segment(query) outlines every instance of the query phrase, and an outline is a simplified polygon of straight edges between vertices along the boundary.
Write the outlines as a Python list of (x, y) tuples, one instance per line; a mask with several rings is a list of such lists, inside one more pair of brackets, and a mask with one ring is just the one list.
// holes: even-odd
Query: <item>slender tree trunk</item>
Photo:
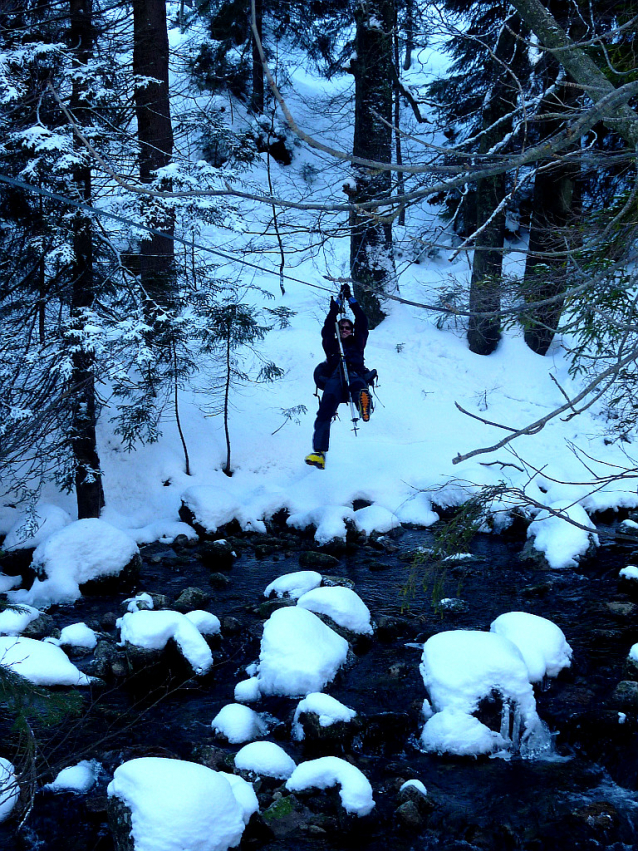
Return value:
[[(505, 196), (505, 174), (478, 180), (476, 188), (476, 235), (470, 290), (470, 311), (493, 314), (488, 316), (471, 316), (468, 325), (468, 341), (470, 350), (476, 354), (489, 355), (496, 349), (500, 338), (500, 301), (501, 279), (505, 226), (505, 210), (495, 213)], [(493, 125), (511, 111), (515, 94), (504, 65), (511, 67), (518, 47), (514, 34), (517, 28), (517, 18), (509, 18), (508, 27), (502, 29), (495, 50), (495, 59), (490, 64), (493, 83), (483, 111), (479, 154), (487, 155), (504, 137), (508, 129), (503, 124)]]
[[(392, 33), (394, 18), (393, 0), (359, 0), (355, 13), (356, 25), (356, 58), (351, 62), (355, 80), (355, 120), (353, 154), (360, 157), (390, 163), (392, 156), (393, 55)], [(367, 314), (371, 327), (378, 325), (385, 315), (381, 307), (381, 299), (384, 292), (394, 287), (395, 275), (392, 247), (392, 224), (368, 211), (350, 213), (351, 239), (350, 264), (355, 295)], [(388, 195), (391, 190), (391, 172), (376, 172), (360, 167), (354, 167), (354, 180), (345, 190), (356, 204)]]
[[(78, 518), (98, 517), (104, 505), (104, 498), (96, 436), (96, 423), (97, 419), (94, 370), (95, 362), (93, 353), (85, 347), (83, 339), (87, 311), (92, 307), (94, 298), (93, 244), (92, 223), (89, 217), (78, 210), (73, 221), (73, 242), (74, 256), (71, 301), (71, 324), (74, 331), (73, 335), (71, 388), (73, 393), (71, 435), (74, 459), (76, 493)], [(91, 58), (93, 39), (92, 0), (70, 0), (70, 44), (75, 53), (75, 68), (84, 67)], [(86, 205), (91, 203), (91, 169), (89, 165), (75, 168), (74, 178), (81, 199)], [(75, 81), (73, 87), (70, 105), (77, 118), (82, 122), (82, 108), (84, 104), (84, 94), (81, 83)]]
[(406, 71), (410, 70), (412, 62), (412, 52), (414, 48), (414, 0), (405, 0), (405, 28), (406, 34), (405, 53), (403, 65), (403, 69)]
[[(166, 16), (166, 0), (133, 0), (134, 39), (133, 70), (137, 78), (149, 78), (136, 83), (134, 94), (140, 147), (140, 179), (146, 183), (152, 183), (157, 170), (170, 164), (173, 153), (173, 136), (169, 97), (169, 51)], [(141, 241), (140, 252), (141, 282), (147, 294), (162, 309), (170, 306), (173, 286), (174, 268), (174, 244), (172, 239), (154, 235)], [(172, 212), (157, 200), (145, 201), (144, 211), (147, 224), (172, 236), (174, 232), (174, 218)], [(162, 188), (171, 189), (170, 180), (164, 180)]]
[[(251, 105), (252, 111), (256, 114), (262, 114), (264, 110), (264, 78), (263, 67), (255, 38), (252, 35), (252, 94)], [(259, 36), (259, 40), (263, 45), (263, 0), (255, 0), (255, 20)]]
[[(394, 49), (394, 60), (396, 72), (396, 82), (394, 88), (394, 126), (396, 157), (396, 163), (399, 167), (403, 163), (402, 152), (402, 142), (400, 125), (401, 115), (401, 95), (398, 82), (400, 73), (399, 50), (398, 25), (395, 6)], [(396, 190), (399, 195), (403, 195), (405, 190), (403, 172), (397, 172), (397, 186)], [(403, 206), (399, 214), (397, 222), (399, 226), (405, 226), (405, 207)]]

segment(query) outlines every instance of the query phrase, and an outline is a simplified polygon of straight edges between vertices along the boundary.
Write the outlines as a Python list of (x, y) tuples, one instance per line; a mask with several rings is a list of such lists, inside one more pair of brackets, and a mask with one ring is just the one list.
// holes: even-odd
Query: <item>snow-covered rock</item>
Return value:
[(121, 644), (128, 645), (146, 650), (163, 650), (169, 640), (173, 639), (184, 657), (197, 675), (203, 675), (209, 671), (213, 663), (212, 653), (207, 643), (193, 622), (181, 613), (168, 610), (157, 611), (141, 610), (136, 612), (128, 612), (116, 622), (121, 631)]
[(69, 646), (87, 650), (94, 650), (97, 644), (97, 636), (95, 631), (82, 622), (78, 622), (67, 626), (61, 630), (59, 639), (57, 639), (57, 643), (61, 646)]
[(299, 702), (295, 710), (292, 730), (294, 738), (302, 741), (304, 737), (304, 729), (298, 718), (304, 713), (311, 713), (318, 716), (318, 722), (321, 727), (329, 727), (339, 722), (348, 723), (356, 717), (356, 711), (346, 706), (330, 695), (319, 692), (309, 694)]
[(268, 726), (261, 716), (249, 707), (237, 703), (224, 706), (217, 714), (211, 724), (213, 731), (217, 734), (227, 739), (230, 743), (235, 744), (248, 742), (267, 734)]
[(293, 599), (297, 599), (308, 592), (320, 586), (322, 581), (322, 575), (316, 571), (306, 570), (302, 570), (280, 576), (271, 582), (264, 591), (264, 596), (269, 597), (273, 594), (280, 598), (287, 596)]
[(253, 676), (236, 684), (234, 691), (234, 697), (236, 702), (241, 703), (250, 703), (259, 700), (261, 696), (261, 692), (259, 683), (259, 679), (257, 676)]
[(328, 627), (314, 614), (300, 607), (296, 606), (280, 609), (274, 612), (264, 626), (260, 652), (258, 676), (261, 693), (265, 695), (278, 694), (299, 697), (321, 690), (334, 679), (340, 667), (345, 663), (348, 653), (348, 642)]
[(2, 636), (0, 640), (0, 664), (25, 678), (33, 684), (43, 686), (81, 686), (90, 684), (91, 678), (82, 673), (69, 659), (61, 648), (50, 643), (22, 637)]
[(192, 622), (202, 635), (216, 635), (220, 633), (221, 627), (219, 618), (215, 615), (207, 611), (198, 609), (185, 613), (185, 617)]
[(53, 792), (74, 792), (78, 794), (83, 794), (89, 791), (96, 784), (101, 768), (100, 763), (95, 760), (83, 760), (75, 765), (66, 768), (59, 772), (55, 779), (50, 783), (46, 784), (43, 788)]
[[(534, 548), (543, 553), (550, 567), (557, 569), (577, 566), (580, 557), (586, 554), (592, 545), (598, 546), (599, 540), (595, 532), (595, 527), (584, 508), (580, 504), (564, 499), (551, 504), (549, 508), (566, 516), (568, 520), (544, 510), (540, 511), (528, 528), (528, 537), (533, 539)], [(575, 526), (569, 519), (580, 525)]]
[(272, 742), (262, 741), (264, 742), (252, 742), (244, 746), (235, 756), (235, 767), (240, 770), (250, 771), (256, 774), (279, 779), (289, 779), (296, 767), (296, 763), (280, 746)]
[(323, 614), (331, 618), (336, 624), (357, 634), (372, 634), (373, 630), (371, 623), (370, 611), (358, 595), (352, 590), (345, 587), (334, 586), (316, 588), (301, 596), (297, 602), (297, 606), (319, 614)]
[(7, 759), (0, 756), (0, 823), (4, 821), (11, 815), (19, 799), (20, 790), (17, 780), (14, 765)]
[[(245, 826), (246, 803), (238, 800), (242, 793), (236, 794), (229, 776), (195, 763), (171, 759), (147, 757), (129, 761), (117, 768), (108, 787), (110, 823), (123, 844), (118, 847), (141, 851), (226, 851), (240, 842)], [(130, 811), (130, 838), (125, 824), (118, 818), (118, 806), (113, 804), (113, 798)]]
[[(427, 749), (461, 754), (490, 752), (506, 745), (517, 746), (520, 739), (528, 746), (542, 747), (545, 739), (545, 731), (536, 711), (536, 704), (527, 666), (519, 648), (508, 639), (493, 632), (488, 633), (468, 630), (454, 630), (433, 635), (424, 645), (420, 670), (435, 713), (446, 713), (441, 719), (435, 714), (428, 720), (423, 731), (422, 742)], [(483, 698), (488, 698), (495, 692), (501, 696), (503, 703), (501, 731), (495, 735), (475, 718), (471, 719)], [(508, 739), (510, 726), (513, 728), (512, 740)], [(512, 715), (515, 723), (510, 724)]]
[(0, 635), (18, 635), (22, 633), (31, 622), (40, 616), (40, 611), (34, 607), (22, 604), (19, 611), (14, 609), (6, 609), (0, 612)]
[(23, 603), (43, 607), (56, 603), (74, 603), (81, 595), (80, 586), (89, 582), (119, 575), (139, 557), (138, 546), (129, 535), (99, 519), (83, 519), (74, 522), (53, 534), (37, 547), (33, 556), (32, 567), (47, 578), (35, 580), (30, 590), (21, 589), (10, 593), (9, 597), (12, 602)]
[(515, 644), (520, 651), (529, 671), (529, 678), (532, 683), (540, 682), (545, 676), (554, 677), (563, 669), (571, 665), (572, 650), (567, 642), (561, 629), (549, 620), (529, 613), (521, 612), (510, 612), (499, 616), (490, 626), (490, 631), (505, 637)]
[(286, 783), (286, 788), (293, 792), (298, 792), (313, 788), (325, 789), (336, 785), (340, 787), (339, 795), (343, 806), (346, 811), (361, 817), (369, 814), (375, 805), (371, 785), (363, 773), (353, 765), (335, 756), (328, 756), (300, 763)]

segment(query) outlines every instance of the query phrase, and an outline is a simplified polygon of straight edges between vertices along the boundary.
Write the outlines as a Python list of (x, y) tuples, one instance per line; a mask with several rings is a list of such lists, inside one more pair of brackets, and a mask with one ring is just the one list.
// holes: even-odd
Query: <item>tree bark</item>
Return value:
[[(140, 179), (145, 183), (152, 183), (157, 170), (170, 164), (173, 153), (173, 136), (169, 96), (169, 51), (166, 14), (166, 0), (133, 0), (134, 39), (133, 70), (136, 77), (135, 102), (140, 150)], [(174, 268), (174, 243), (170, 237), (174, 232), (174, 218), (172, 212), (156, 200), (148, 200), (145, 205), (146, 221), (154, 228), (168, 234), (169, 238), (156, 235), (142, 241), (140, 247), (140, 270), (142, 286), (160, 310), (170, 306), (173, 286)], [(163, 180), (162, 189), (171, 190), (171, 180)]]
[[(351, 64), (355, 80), (355, 120), (353, 152), (356, 156), (388, 164), (392, 159), (393, 43), (392, 34), (394, 18), (393, 0), (360, 0), (355, 12), (356, 26), (356, 57)], [(353, 211), (350, 215), (351, 242), (350, 265), (355, 295), (365, 311), (372, 328), (379, 324), (385, 315), (381, 307), (382, 293), (394, 286), (395, 271), (392, 250), (392, 224), (370, 212)], [(354, 170), (354, 180), (343, 188), (355, 204), (390, 195), (391, 190), (391, 176), (389, 171), (378, 171), (358, 166)]]
[[(505, 197), (505, 173), (477, 181), (476, 189), (476, 216), (475, 227), (478, 232), (474, 242), (474, 252), (470, 291), (470, 312), (492, 312), (491, 316), (470, 316), (467, 337), (470, 350), (475, 354), (488, 355), (495, 350), (500, 339), (500, 295), (505, 226), (505, 210), (495, 213)], [(482, 115), (482, 132), (478, 152), (485, 157), (504, 137), (508, 127), (500, 121), (512, 110), (515, 92), (504, 68), (513, 66), (516, 52), (520, 48), (515, 37), (518, 19), (511, 18), (501, 30), (494, 51), (495, 57), (490, 64), (490, 71), (493, 81)]]
[[(264, 113), (264, 74), (262, 62), (259, 53), (257, 42), (253, 34), (252, 39), (252, 94), (251, 107), (253, 112), (260, 115)], [(259, 36), (259, 41), (263, 44), (262, 33), (263, 35), (263, 0), (255, 0), (255, 22)]]
[[(75, 483), (78, 518), (97, 518), (105, 504), (96, 435), (97, 418), (94, 369), (95, 359), (92, 351), (85, 346), (83, 338), (87, 310), (91, 309), (95, 296), (93, 260), (93, 242), (92, 223), (90, 217), (78, 210), (73, 219), (73, 245), (74, 255), (71, 297), (72, 361), (73, 366), (71, 379), (72, 401), (71, 441), (74, 459)], [(74, 53), (74, 67), (83, 68), (91, 58), (93, 43), (92, 0), (70, 0), (70, 43)], [(92, 192), (90, 165), (75, 168), (74, 179), (82, 202), (90, 205)], [(85, 99), (82, 85), (76, 80), (73, 85), (70, 107), (80, 122)]]

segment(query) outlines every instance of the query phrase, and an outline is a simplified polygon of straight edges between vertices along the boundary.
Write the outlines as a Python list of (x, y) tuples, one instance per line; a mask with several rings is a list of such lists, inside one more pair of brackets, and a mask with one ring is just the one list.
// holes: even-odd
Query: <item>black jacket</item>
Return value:
[[(360, 373), (365, 372), (364, 357), (364, 352), (368, 336), (368, 320), (357, 301), (351, 301), (350, 305), (355, 318), (354, 327), (354, 332), (349, 338), (342, 342), (347, 366), (353, 371)], [(335, 301), (331, 299), (331, 305), (322, 329), (322, 343), (329, 368), (334, 369), (339, 365), (340, 355), (335, 326), (337, 322), (339, 307)]]

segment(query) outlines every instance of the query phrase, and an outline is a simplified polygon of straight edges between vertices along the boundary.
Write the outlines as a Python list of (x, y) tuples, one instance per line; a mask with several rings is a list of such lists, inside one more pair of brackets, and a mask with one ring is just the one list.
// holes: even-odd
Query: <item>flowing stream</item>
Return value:
[[(371, 545), (352, 544), (332, 568), (315, 567), (326, 577), (350, 579), (379, 626), (373, 639), (362, 639), (354, 645), (356, 660), (326, 691), (364, 716), (362, 732), (345, 755), (370, 778), (377, 804), (372, 817), (351, 825), (326, 821), (327, 827), (247, 835), (241, 847), (275, 849), (367, 848), (371, 851), (438, 849), (630, 849), (638, 846), (638, 744), (636, 711), (613, 695), (619, 681), (628, 679), (625, 657), (638, 638), (638, 607), (618, 584), (618, 570), (633, 560), (630, 547), (605, 546), (576, 570), (551, 571), (520, 558), (524, 541), (479, 535), (471, 546), (472, 559), (451, 562), (445, 571), (418, 573), (407, 607), (405, 591), (413, 571), (409, 553), (432, 542), (430, 531), (406, 530)], [(262, 625), (269, 612), (262, 591), (274, 577), (299, 569), (299, 552), (316, 549), (311, 539), (283, 532), (269, 537), (239, 536), (234, 541), (239, 556), (230, 571), (214, 577), (197, 557), (201, 547), (152, 545), (143, 549), (143, 570), (136, 589), (175, 598), (190, 585), (213, 592), (209, 608), (226, 624), (213, 675), (186, 682), (169, 658), (161, 670), (111, 682), (84, 699), (89, 714), (82, 723), (67, 721), (63, 730), (43, 731), (39, 752), (49, 765), (48, 781), (61, 768), (92, 757), (104, 766), (100, 781), (88, 795), (36, 793), (30, 814), (18, 832), (14, 820), (0, 826), (0, 848), (5, 851), (113, 851), (114, 843), (107, 825), (105, 788), (116, 766), (135, 756), (160, 755), (230, 764), (239, 746), (226, 745), (213, 738), (209, 723), (223, 705), (234, 701), (233, 690), (246, 666), (257, 659)], [(487, 630), (497, 616), (508, 611), (527, 611), (550, 619), (562, 629), (574, 651), (572, 667), (536, 691), (538, 713), (551, 732), (552, 748), (540, 748), (538, 757), (462, 759), (423, 754), (417, 745), (425, 689), (418, 670), (421, 644), (437, 631), (457, 628)], [(109, 597), (86, 597), (73, 606), (51, 611), (59, 627), (82, 620), (105, 631), (123, 611), (124, 593)], [(270, 698), (254, 706), (277, 720), (271, 734), (298, 762), (310, 757), (290, 736), (290, 723), (297, 700)], [(424, 782), (432, 806), (421, 824), (411, 827), (396, 816), (399, 784), (413, 777)], [(453, 600), (443, 608), (432, 606), (433, 593)], [(85, 668), (91, 657), (76, 662)], [(499, 730), (501, 706), (494, 727)]]

